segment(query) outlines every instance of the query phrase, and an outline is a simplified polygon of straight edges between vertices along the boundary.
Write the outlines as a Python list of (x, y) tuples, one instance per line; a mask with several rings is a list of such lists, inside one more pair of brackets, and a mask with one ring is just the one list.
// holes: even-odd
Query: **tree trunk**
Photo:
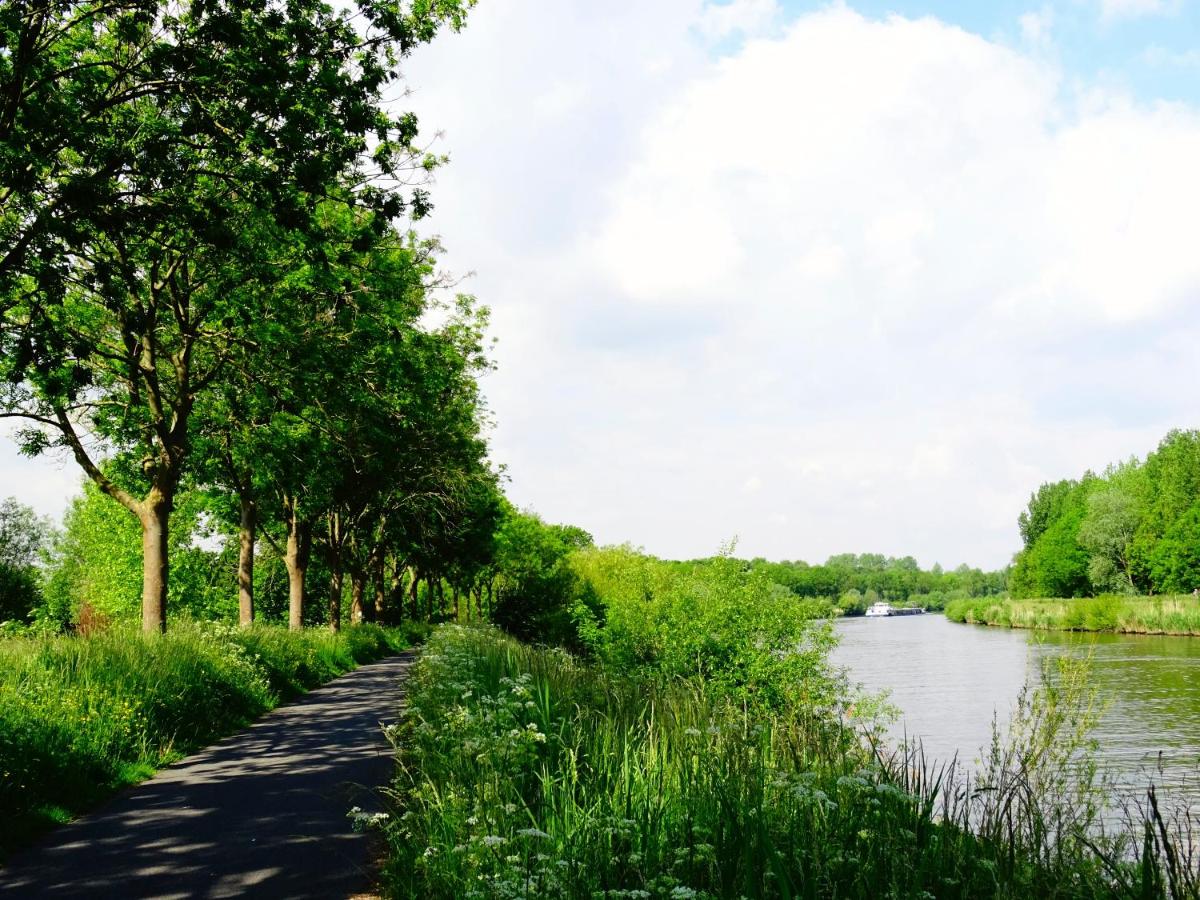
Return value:
[(139, 516), (142, 528), (143, 562), (142, 622), (144, 631), (149, 634), (164, 633), (166, 628), (167, 591), (169, 562), (168, 541), (170, 498), (155, 486), (141, 505)]
[(385, 560), (381, 555), (376, 562), (374, 577), (374, 595), (373, 602), (368, 607), (368, 621), (379, 622), (384, 620), (387, 590)]
[(415, 570), (410, 574), (412, 574), (410, 586), (410, 613), (413, 621), (419, 621), (420, 617), (419, 602), (419, 579)]
[(251, 625), (254, 619), (253, 584), (253, 576), (256, 530), (256, 510), (253, 502), (247, 494), (241, 494), (240, 499), (240, 508), (238, 579), (239, 599), (239, 623), (242, 627)]
[(305, 596), (305, 579), (311, 545), (311, 532), (307, 523), (297, 521), (293, 504), (287, 512), (287, 546), (284, 559), (289, 579), (289, 628), (294, 631), (303, 628), (303, 612)]
[(334, 560), (331, 565), (328, 622), (329, 628), (333, 631), (339, 631), (341, 626), (341, 612), (343, 588), (343, 573), (339, 561)]
[(350, 622), (354, 624), (361, 624), (365, 617), (365, 607), (364, 602), (366, 582), (366, 571), (356, 568), (351, 574), (351, 599)]

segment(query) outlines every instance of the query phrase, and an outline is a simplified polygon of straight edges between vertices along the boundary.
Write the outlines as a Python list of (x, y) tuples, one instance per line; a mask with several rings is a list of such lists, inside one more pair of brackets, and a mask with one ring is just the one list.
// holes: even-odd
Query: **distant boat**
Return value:
[(878, 617), (912, 615), (923, 614), (925, 612), (924, 608), (906, 607), (892, 607), (888, 602), (877, 602), (866, 610), (865, 615), (869, 617)]

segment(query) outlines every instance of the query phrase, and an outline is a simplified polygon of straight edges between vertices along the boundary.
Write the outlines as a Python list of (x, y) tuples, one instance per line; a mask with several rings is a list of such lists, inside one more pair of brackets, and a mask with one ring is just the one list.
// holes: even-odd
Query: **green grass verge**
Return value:
[(334, 633), (319, 629), (294, 633), (273, 625), (239, 629), (219, 625), (180, 623), (161, 637), (147, 637), (130, 628), (116, 628), (93, 636), (15, 637), (0, 640), (0, 854), (9, 852), (47, 828), (65, 821), (125, 786), (148, 777), (155, 769), (240, 727), (284, 701), (367, 662), (396, 652), (409, 644), (411, 634), (366, 624)]
[(391, 897), (467, 898), (558, 897), (581, 898), (898, 898), (1163, 897), (1165, 863), (1140, 841), (1099, 839), (1092, 833), (1096, 812), (1084, 739), (1089, 715), (1085, 673), (1068, 667), (1027, 698), (1007, 741), (999, 738), (981, 774), (967, 780), (958, 769), (932, 766), (916, 751), (893, 756), (875, 751), (829, 710), (754, 711), (697, 681), (630, 678), (584, 664), (559, 651), (529, 648), (493, 630), (448, 626), (436, 632), (409, 679), (409, 713), (391, 735), (399, 753), (393, 813), (382, 825), (392, 850), (384, 884)]
[(1107, 595), (1093, 598), (1059, 599), (1030, 599), (976, 598), (950, 601), (945, 610), (946, 617), (955, 622), (1032, 629), (1193, 636), (1200, 636), (1200, 598), (1187, 595), (1145, 597), (1137, 596)]

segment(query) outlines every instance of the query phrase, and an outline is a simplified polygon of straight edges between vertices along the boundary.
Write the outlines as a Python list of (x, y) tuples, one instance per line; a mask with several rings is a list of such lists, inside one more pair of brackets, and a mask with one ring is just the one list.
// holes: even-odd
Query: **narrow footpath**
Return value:
[(153, 778), (121, 794), (91, 814), (53, 832), (43, 843), (16, 855), (0, 871), (0, 897), (5, 898), (257, 898), (347, 898), (370, 891), (373, 881), (372, 836), (354, 833), (346, 812), (354, 805), (378, 810), (375, 792), (389, 780), (393, 762), (380, 726), (397, 720), (402, 699), (402, 682), (414, 656), (409, 653), (366, 665), (270, 713), (246, 729), (162, 771)]

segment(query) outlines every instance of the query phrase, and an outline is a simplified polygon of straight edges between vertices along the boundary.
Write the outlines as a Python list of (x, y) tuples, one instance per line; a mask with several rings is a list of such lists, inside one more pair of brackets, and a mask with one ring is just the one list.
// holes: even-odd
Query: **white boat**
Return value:
[(877, 602), (866, 610), (865, 615), (869, 617), (878, 617), (912, 615), (921, 614), (925, 612), (924, 608), (906, 607), (892, 607), (888, 602)]

